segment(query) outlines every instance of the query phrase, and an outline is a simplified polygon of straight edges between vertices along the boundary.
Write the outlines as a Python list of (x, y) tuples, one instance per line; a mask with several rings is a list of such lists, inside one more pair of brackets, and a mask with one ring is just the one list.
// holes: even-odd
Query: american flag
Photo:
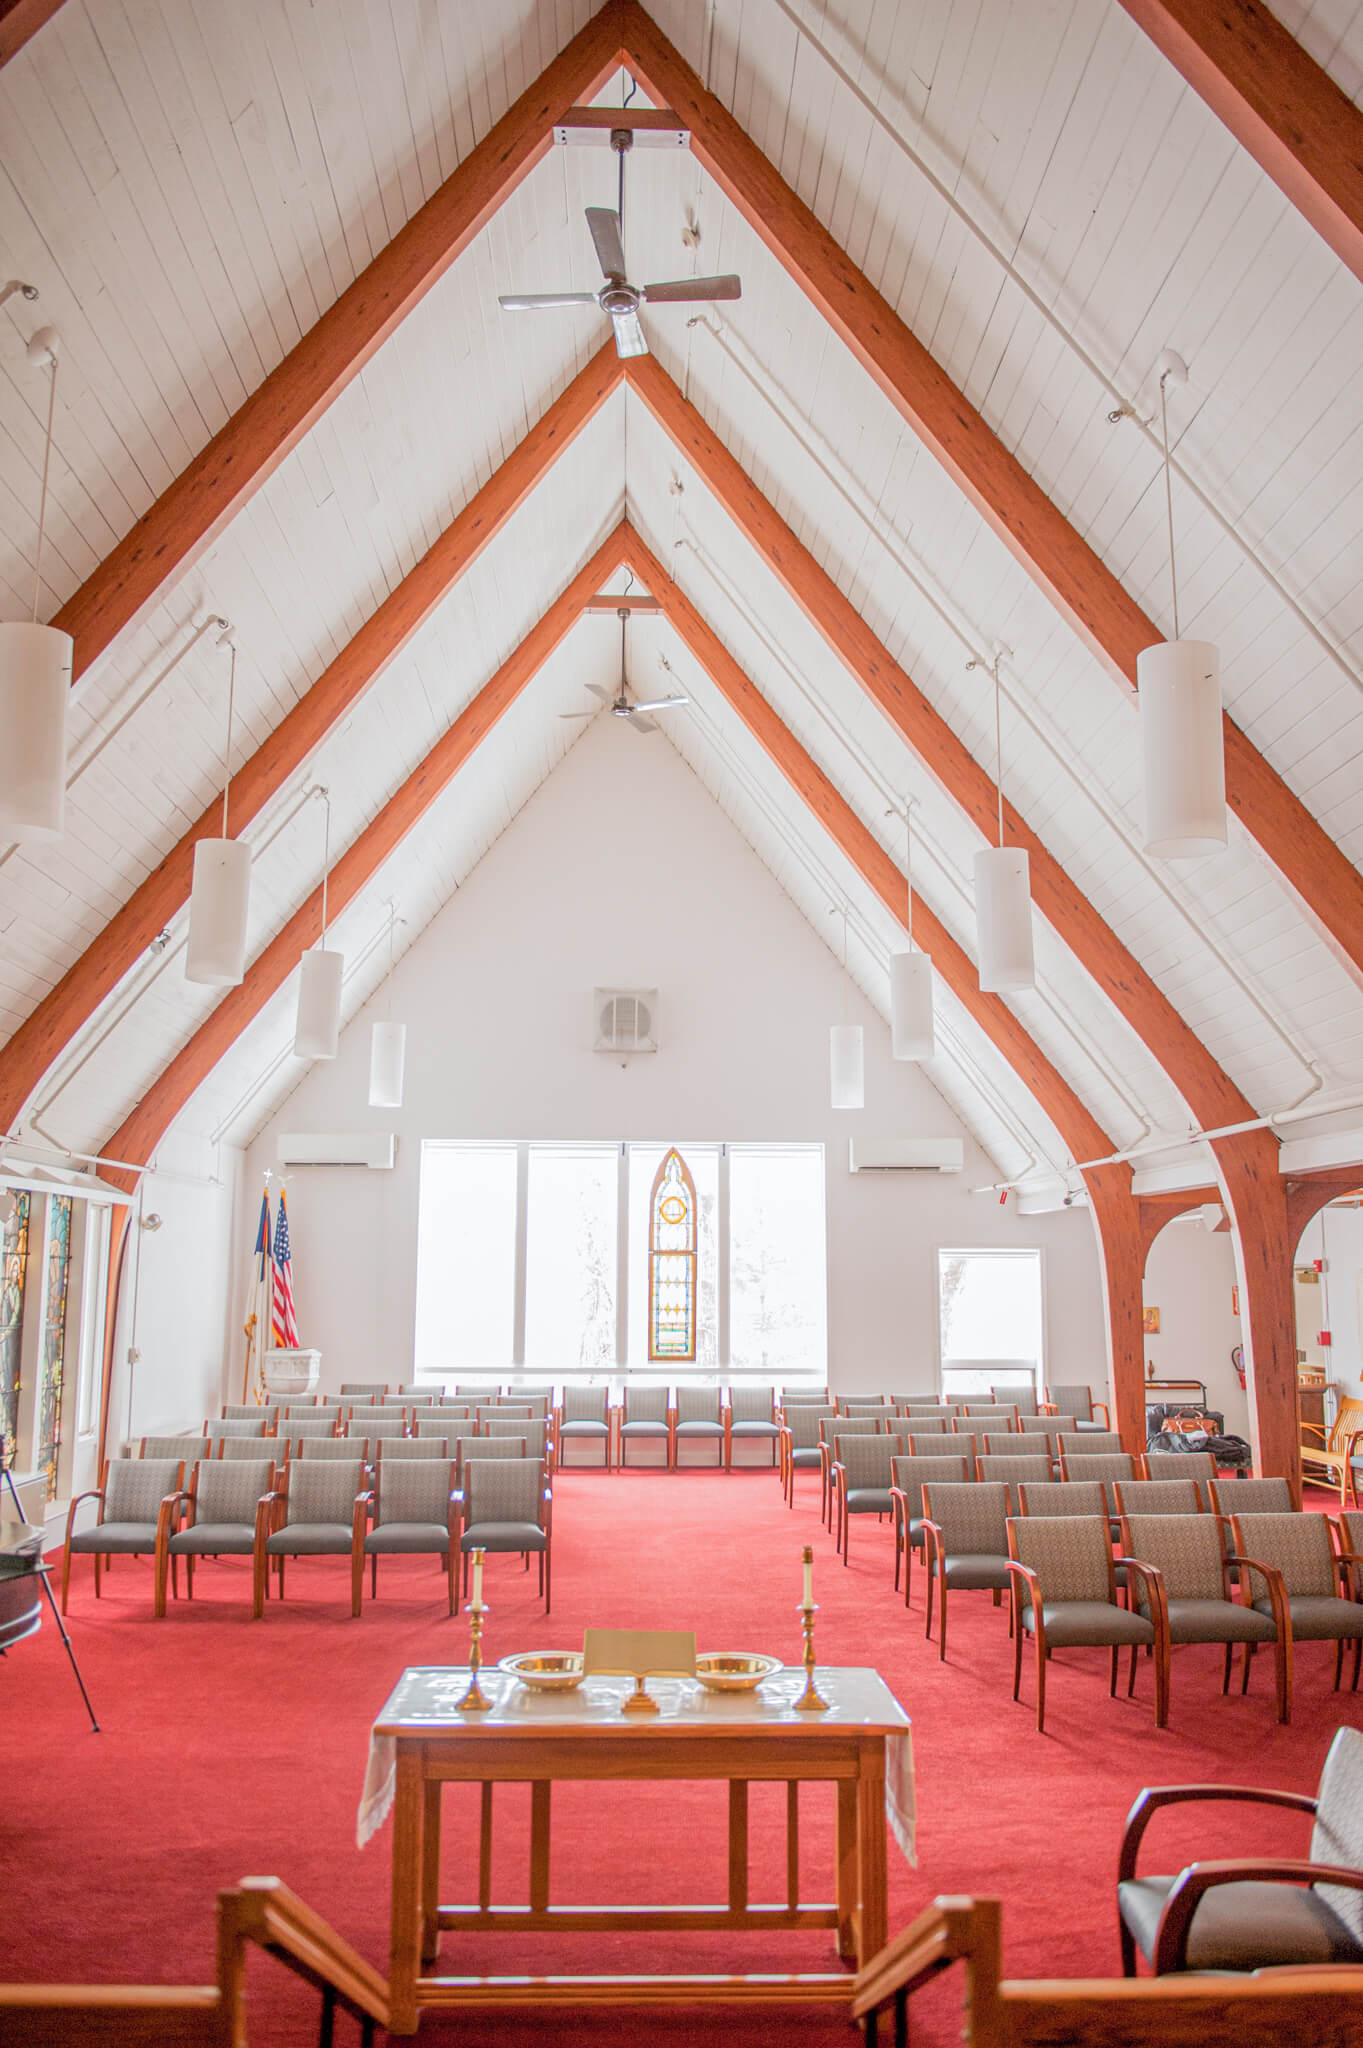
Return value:
[(292, 1283), (290, 1243), (285, 1194), (281, 1189), (277, 1207), (273, 1249), (272, 1327), (274, 1346), (295, 1349), (299, 1342)]

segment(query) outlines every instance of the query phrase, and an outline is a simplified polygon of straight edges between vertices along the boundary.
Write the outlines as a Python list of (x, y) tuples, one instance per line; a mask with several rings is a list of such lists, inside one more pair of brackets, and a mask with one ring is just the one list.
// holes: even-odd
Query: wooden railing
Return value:
[(388, 2024), (387, 1980), (275, 1877), (248, 1878), (218, 1896), (218, 1984), (213, 1986), (126, 1986), (0, 1985), (0, 2048), (187, 2048), (248, 2048), (246, 1969), (248, 1947), (259, 1946), (316, 1988), (322, 1997), (319, 2041), (330, 2044), (335, 2011), (345, 2011), (357, 2022), (364, 2048), (373, 2042), (375, 2027)]
[(1293, 2039), (1318, 2048), (1356, 2048), (1363, 2039), (1363, 1968), (1279, 1969), (1233, 1976), (1178, 1974), (1142, 1979), (1009, 1980), (1001, 1978), (1001, 1908), (997, 1899), (940, 1898), (866, 1965), (854, 1981), (853, 2017), (864, 2022), (868, 2048), (875, 2048), (881, 2017), (892, 2015), (896, 2048), (908, 2041), (908, 2001), (915, 1991), (957, 1961), (966, 1969), (963, 2040), (971, 2048), (1281, 2048)]

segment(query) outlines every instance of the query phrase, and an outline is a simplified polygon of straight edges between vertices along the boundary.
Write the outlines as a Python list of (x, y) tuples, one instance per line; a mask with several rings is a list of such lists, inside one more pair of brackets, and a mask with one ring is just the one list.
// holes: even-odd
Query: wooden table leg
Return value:
[(857, 1916), (859, 1876), (857, 1845), (857, 1781), (839, 1779), (836, 1786), (836, 1869), (837, 1947), (840, 1958), (846, 1962), (855, 1960), (858, 1952), (855, 1928)]
[(438, 1957), (440, 1949), (440, 1933), (437, 1921), (441, 1847), (441, 1810), (442, 1782), (438, 1779), (427, 1779), (424, 1785), (422, 1868), (422, 1919), (421, 1958), (423, 1963), (430, 1963)]
[(746, 1911), (748, 1904), (749, 1874), (749, 1786), (746, 1780), (732, 1779), (729, 1786), (728, 1893), (729, 1910), (736, 1912)]
[(550, 1857), (551, 1783), (547, 1780), (535, 1780), (531, 1787), (531, 1850), (529, 1892), (531, 1908), (537, 1912), (547, 1911), (550, 1900)]
[(422, 1750), (415, 1744), (398, 1743), (396, 1767), (396, 1789), (393, 1816), (393, 1867), (389, 1988), (389, 2031), (393, 2034), (415, 2034), (418, 2023), (416, 1981), (420, 1971), (423, 1826), (424, 1795)]
[(864, 1739), (860, 1745), (860, 1767), (856, 1787), (856, 1835), (860, 1913), (857, 1931), (857, 1963), (862, 1968), (885, 1946), (888, 1936), (888, 1917), (884, 1753), (884, 1738)]

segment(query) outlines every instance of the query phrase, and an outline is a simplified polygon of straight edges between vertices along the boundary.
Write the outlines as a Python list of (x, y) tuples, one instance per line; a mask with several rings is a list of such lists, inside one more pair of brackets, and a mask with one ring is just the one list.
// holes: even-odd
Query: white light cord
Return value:
[(229, 837), (228, 822), (228, 809), (231, 774), (231, 754), (237, 650), (233, 642), (230, 647), (229, 685), (226, 735), (224, 753), (224, 770), (225, 774), (222, 821), (222, 837), (225, 841)]
[(1169, 372), (1165, 370), (1159, 380), (1168, 538), (1169, 548), (1174, 640), (1179, 640), (1178, 595), (1175, 566), (1170, 457), (1166, 389)]
[(325, 809), (324, 840), (324, 864), (322, 880), (322, 916), (321, 949), (325, 950), (327, 933), (328, 905), (329, 845), (331, 808), (328, 790), (322, 789), (317, 793), (321, 796)]
[(995, 690), (996, 730), (996, 784), (999, 848), (1004, 848), (1004, 834), (1002, 786), (1001, 707), (1000, 658), (996, 653), (992, 665)]
[(32, 617), (33, 623), (38, 623), (42, 562), (53, 436), (58, 360), (54, 350), (50, 357), (51, 377), (44, 457), (41, 484)]

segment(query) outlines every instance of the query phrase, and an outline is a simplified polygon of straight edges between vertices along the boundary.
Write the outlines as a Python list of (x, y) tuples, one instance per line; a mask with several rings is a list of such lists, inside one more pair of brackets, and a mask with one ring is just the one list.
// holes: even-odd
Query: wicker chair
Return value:
[(363, 1552), (370, 1559), (371, 1599), (377, 1596), (377, 1562), (381, 1555), (439, 1555), (445, 1562), (449, 1613), (456, 1613), (457, 1583), (459, 1501), (454, 1463), (448, 1459), (430, 1457), (419, 1460), (380, 1461), (375, 1485), (373, 1523), (363, 1539)]
[(599, 1443), (602, 1449), (602, 1468), (609, 1470), (612, 1464), (611, 1430), (611, 1412), (608, 1387), (564, 1386), (557, 1416), (556, 1436), (561, 1464), (568, 1444)]
[(924, 1455), (911, 1450), (908, 1456), (895, 1456), (892, 1460), (892, 1506), (894, 1518), (895, 1564), (894, 1586), (898, 1590), (902, 1559), (904, 1571), (904, 1599), (906, 1607), (910, 1604), (912, 1552), (924, 1546), (922, 1527), (924, 1516), (922, 1489), (926, 1482), (963, 1484), (974, 1480), (974, 1460), (958, 1454)]
[(851, 1516), (870, 1512), (880, 1516), (892, 1514), (893, 1459), (906, 1453), (905, 1438), (882, 1431), (870, 1436), (855, 1434), (846, 1437), (840, 1430), (833, 1440), (834, 1460), (830, 1476), (835, 1505), (835, 1538), (846, 1566), (848, 1562)]
[(1214, 1517), (1191, 1513), (1127, 1513), (1123, 1516), (1123, 1550), (1154, 1568), (1160, 1581), (1153, 1589), (1140, 1579), (1133, 1589), (1138, 1612), (1150, 1613), (1156, 1603), (1164, 1606), (1166, 1631), (1170, 1645), (1220, 1643), (1225, 1646), (1222, 1693), (1229, 1691), (1234, 1646), (1241, 1644), (1247, 1672), (1251, 1647), (1261, 1642), (1274, 1643), (1277, 1712), (1280, 1723), (1290, 1721), (1291, 1634), (1280, 1599), (1271, 1617), (1232, 1597), (1230, 1563), (1243, 1564), (1243, 1559), (1226, 1557), (1219, 1524)]
[[(1090, 1388), (1086, 1385), (1057, 1385), (1047, 1389), (1047, 1403), (1057, 1413), (1075, 1416), (1079, 1432), (1100, 1429), (1106, 1432), (1111, 1430), (1110, 1410), (1103, 1402), (1094, 1402)], [(1100, 1424), (1094, 1420), (1094, 1408), (1101, 1411), (1103, 1419)]]
[(725, 1427), (725, 1470), (733, 1469), (733, 1446), (735, 1441), (766, 1442), (770, 1447), (773, 1466), (777, 1463), (777, 1447), (781, 1424), (777, 1421), (776, 1390), (770, 1387), (732, 1386), (723, 1411)]
[(1020, 1698), (1023, 1632), (1032, 1635), (1036, 1654), (1036, 1726), (1044, 1733), (1046, 1670), (1049, 1653), (1060, 1647), (1108, 1647), (1110, 1695), (1115, 1697), (1120, 1648), (1131, 1648), (1128, 1694), (1133, 1691), (1138, 1649), (1150, 1645), (1155, 1657), (1155, 1725), (1166, 1726), (1168, 1709), (1169, 1642), (1158, 1592), (1158, 1576), (1139, 1560), (1122, 1558), (1129, 1578), (1147, 1585), (1148, 1614), (1119, 1606), (1112, 1549), (1106, 1517), (1015, 1517), (1008, 1521), (1014, 1640), (1014, 1701)]
[(677, 1387), (670, 1413), (671, 1436), (669, 1463), (676, 1466), (681, 1442), (711, 1442), (715, 1445), (717, 1469), (725, 1463), (726, 1437), (723, 1397), (718, 1390), (682, 1385)]
[(185, 1560), (187, 1597), (193, 1598), (195, 1562), (201, 1557), (253, 1556), (262, 1531), (268, 1535), (275, 1499), (276, 1466), (269, 1456), (248, 1460), (201, 1460), (194, 1466), (186, 1488), (163, 1502), (156, 1543), (154, 1612), (157, 1618), (165, 1618), (168, 1574), (173, 1584), (180, 1556)]
[(284, 1597), (284, 1561), (291, 1556), (351, 1555), (351, 1618), (360, 1615), (363, 1578), (363, 1543), (372, 1496), (365, 1483), (366, 1470), (358, 1458), (336, 1463), (291, 1462), (282, 1488), (280, 1525), (264, 1535), (258, 1528), (255, 1549), (255, 1619), (263, 1614), (269, 1559), (277, 1560), (279, 1596)]
[(540, 1588), (548, 1614), (551, 1604), (551, 1532), (552, 1498), (543, 1462), (530, 1457), (512, 1460), (481, 1460), (465, 1465), (461, 1479), (462, 1496), (459, 1545), (464, 1561), (464, 1594), (468, 1589), (468, 1559), (473, 1549), (524, 1554), (527, 1562), (533, 1552), (540, 1560)]
[[(72, 1556), (88, 1554), (94, 1558), (94, 1593), (100, 1598), (102, 1559), (116, 1555), (154, 1556), (161, 1501), (180, 1490), (183, 1474), (183, 1454), (163, 1458), (131, 1458), (112, 1460), (106, 1464), (101, 1486), (75, 1495), (68, 1508), (63, 1552), (61, 1606), (66, 1612)], [(77, 1533), (74, 1526), (78, 1508), (87, 1499), (99, 1502), (97, 1522), (91, 1527)]]
[(947, 1589), (990, 1590), (997, 1606), (1003, 1590), (1010, 1585), (1007, 1528), (1010, 1489), (1003, 1482), (944, 1483), (932, 1481), (923, 1485), (923, 1528), (928, 1579), (925, 1634), (930, 1640), (935, 1588), (940, 1598), (939, 1659), (946, 1660)]
[(794, 1504), (794, 1477), (797, 1470), (821, 1470), (822, 1423), (835, 1418), (832, 1407), (811, 1405), (784, 1410), (778, 1438), (778, 1455), (784, 1498), (791, 1509)]
[[(1282, 1611), (1285, 1604), (1293, 1644), (1305, 1641), (1333, 1641), (1336, 1646), (1334, 1687), (1340, 1686), (1345, 1641), (1357, 1644), (1363, 1636), (1363, 1604), (1355, 1595), (1351, 1564), (1334, 1549), (1335, 1532), (1328, 1518), (1314, 1513), (1232, 1514), (1231, 1525), (1234, 1552), (1248, 1581), (1247, 1596), (1254, 1610), (1274, 1618), (1283, 1633)], [(1247, 1655), (1241, 1689), (1248, 1687), (1249, 1659)], [(1357, 1684), (1358, 1661), (1355, 1657), (1354, 1680)]]
[[(1236, 1972), (1363, 1962), (1363, 1733), (1340, 1727), (1326, 1756), (1316, 1796), (1215, 1783), (1142, 1790), (1128, 1817), (1119, 1857), (1117, 1900), (1124, 1976), (1136, 1976), (1138, 1947), (1157, 1976), (1177, 1971)], [(1177, 1875), (1137, 1876), (1138, 1851), (1150, 1821), (1162, 1808), (1205, 1800), (1251, 1802), (1296, 1810), (1315, 1816), (1307, 1860), (1206, 1861), (1192, 1864)]]

